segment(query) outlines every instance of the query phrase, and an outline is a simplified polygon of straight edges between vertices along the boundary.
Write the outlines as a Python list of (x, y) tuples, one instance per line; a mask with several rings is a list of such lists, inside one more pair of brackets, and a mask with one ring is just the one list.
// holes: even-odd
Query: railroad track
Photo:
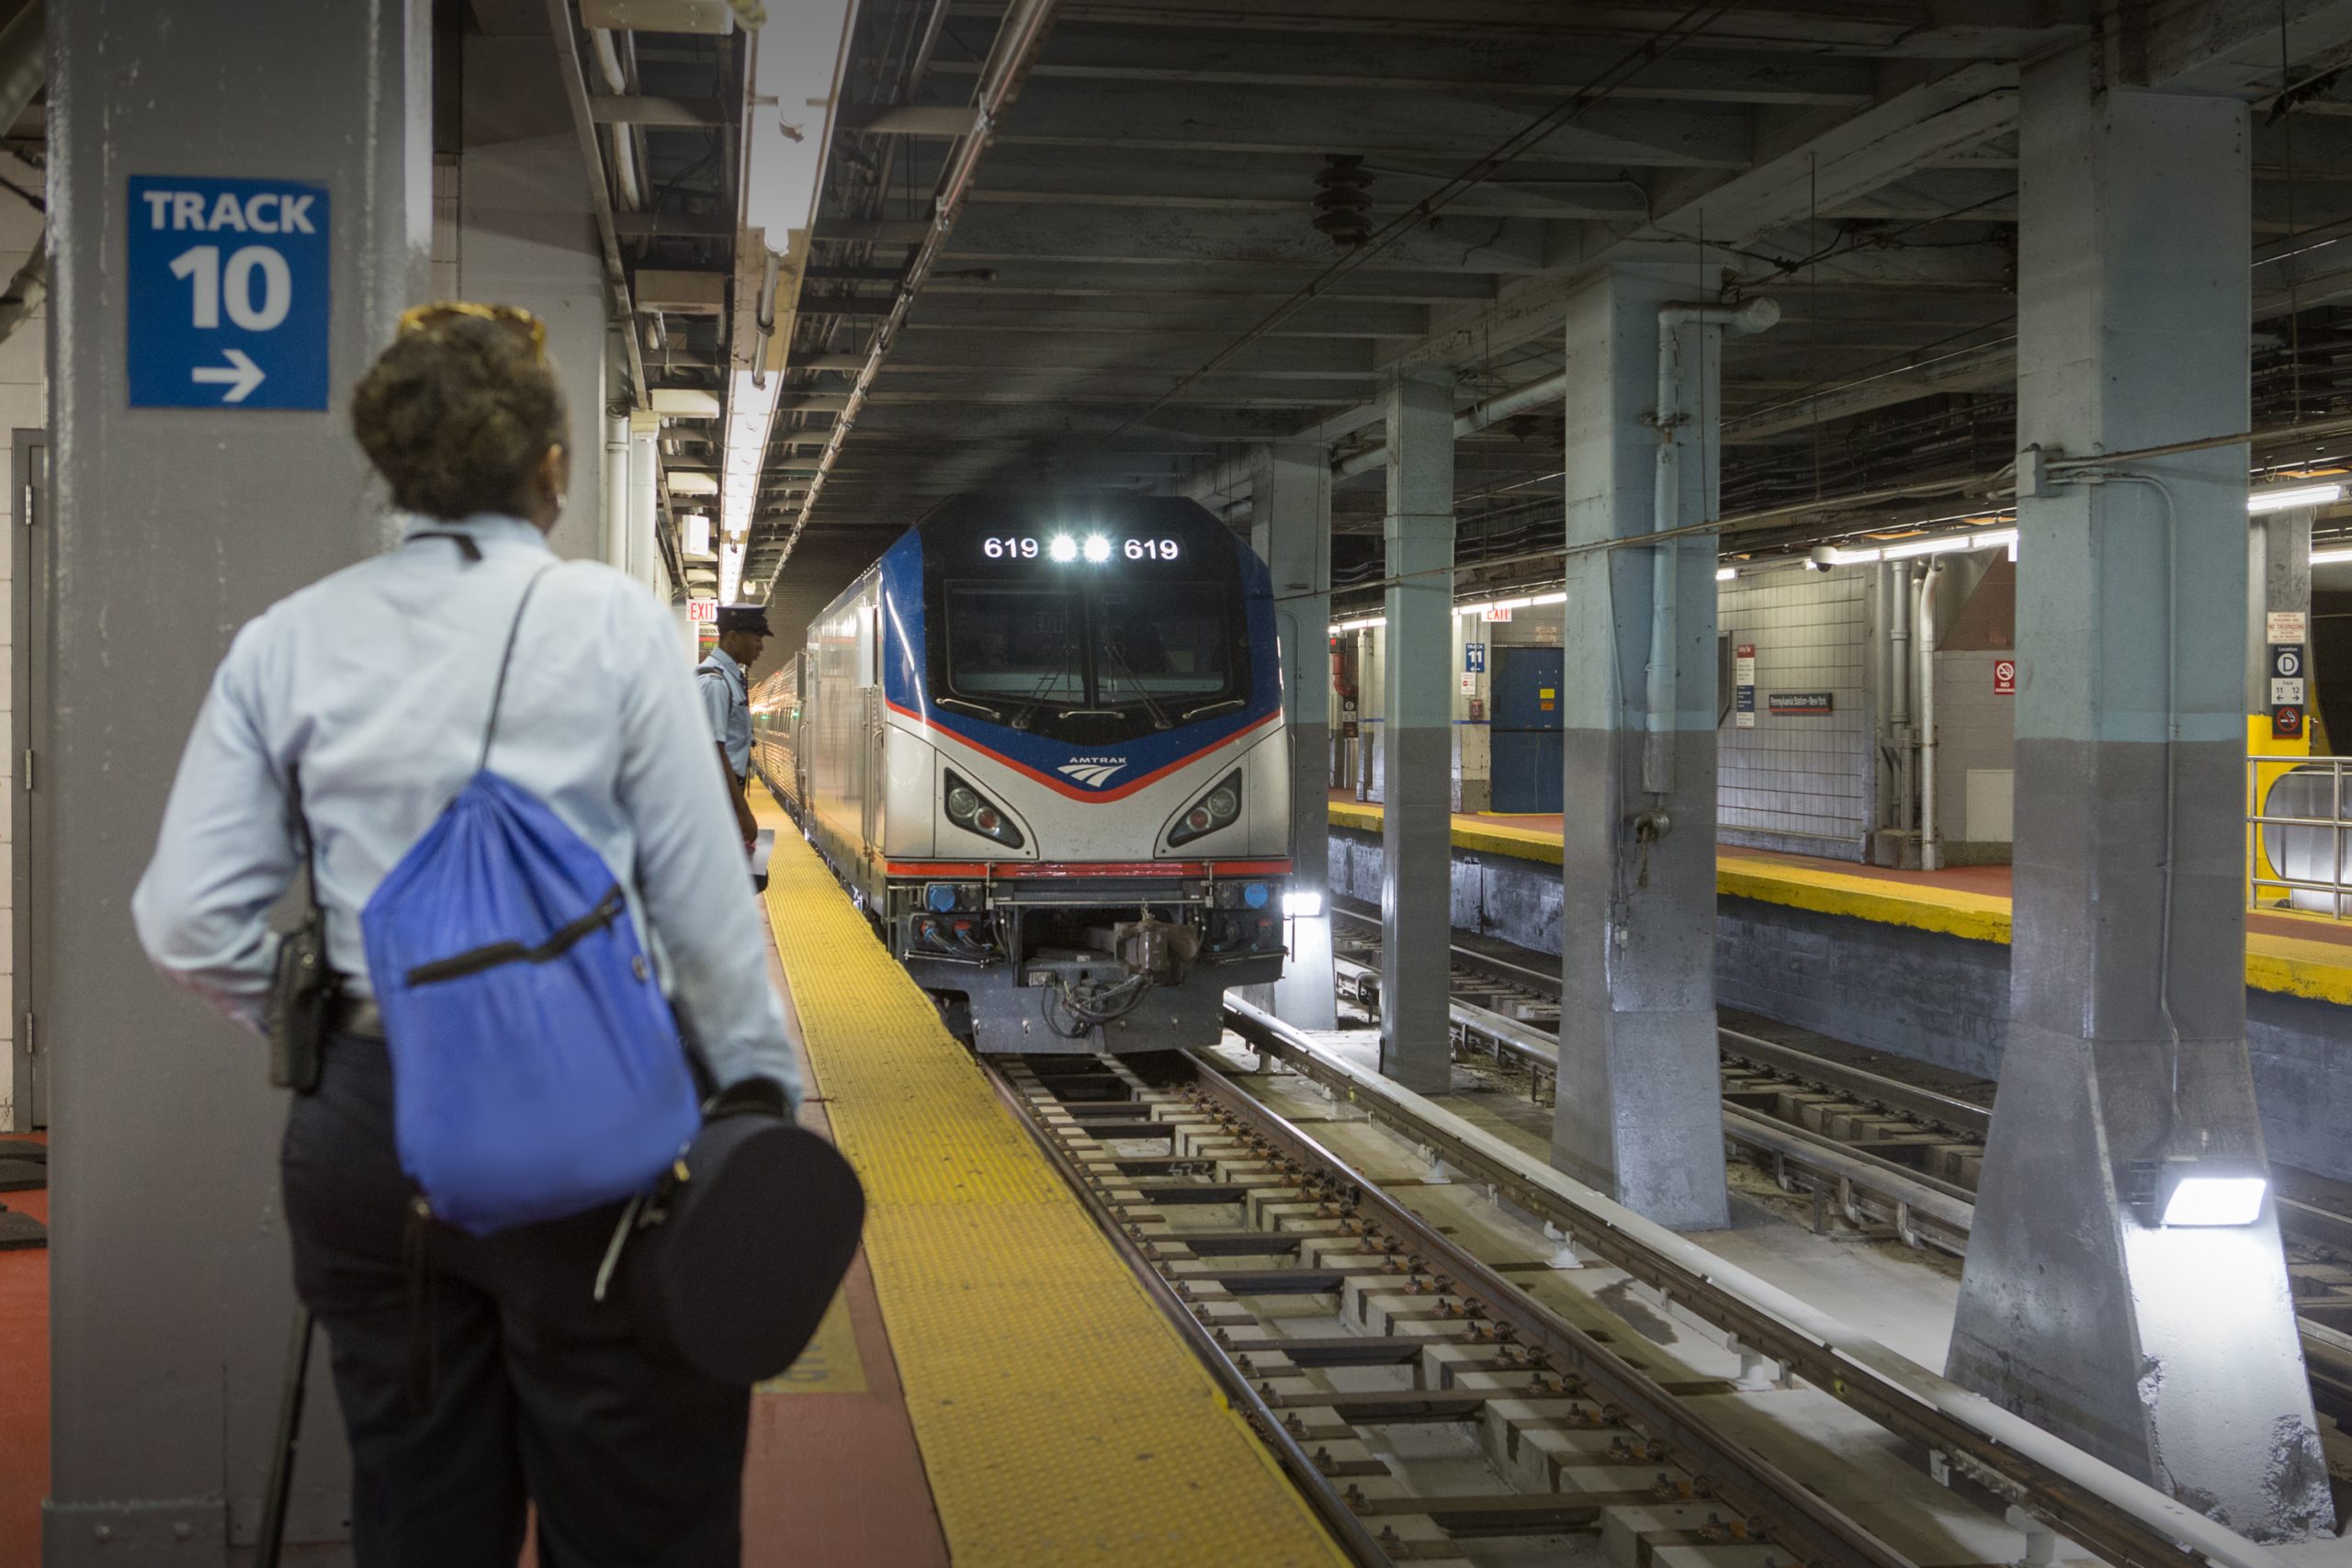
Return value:
[[(1229, 1001), (1228, 1024), (1295, 1071), (1238, 1078), (1202, 1053), (1145, 1065), (1114, 1058), (993, 1058), (997, 1085), (1357, 1562), (1523, 1562), (1566, 1535), (1600, 1533), (1616, 1562), (1673, 1560), (1691, 1568), (1907, 1568), (1916, 1559), (1889, 1535), (1941, 1540), (1955, 1516), (1981, 1516), (1966, 1530), (2022, 1530), (2019, 1557), (2042, 1562), (2065, 1540), (2120, 1568), (2265, 1568), (2267, 1554), (1622, 1210), (1415, 1097), (1362, 1077), (1262, 1013)], [(1840, 1401), (1907, 1444), (1908, 1470), (1822, 1485), (1819, 1438), (1786, 1414), (1796, 1389)], [(1611, 1332), (1536, 1284), (1562, 1267), (1589, 1267), (1679, 1319), (1681, 1343), (1670, 1353), (1639, 1333)], [(1383, 1140), (1382, 1169), (1425, 1159), (1424, 1177), (1371, 1177), (1336, 1141)], [(1919, 1507), (1909, 1526), (1890, 1522), (1897, 1489)]]
[[(1901, 1080), (1789, 1043), (1725, 1027), (1721, 1030), (1725, 1140), (1782, 1190), (1810, 1203), (1812, 1228), (1822, 1233), (1840, 1225), (1959, 1257), (1964, 1255), (1991, 1108), (1980, 1102)], [(2316, 1405), (2343, 1430), (2352, 1433), (2352, 1218), (2335, 1183), (2282, 1168), (2274, 1196)], [(1505, 1077), (1521, 1077), (1532, 1100), (1557, 1083), (1558, 976), (1482, 948), (1458, 942), (1453, 949), (1451, 1011), (1457, 1050), (1472, 1060), (1484, 1054)], [(1369, 915), (1336, 906), (1332, 913), (1372, 936), (1341, 941), (1336, 964), (1340, 998), (1375, 1015), (1378, 1005), (1378, 921)]]

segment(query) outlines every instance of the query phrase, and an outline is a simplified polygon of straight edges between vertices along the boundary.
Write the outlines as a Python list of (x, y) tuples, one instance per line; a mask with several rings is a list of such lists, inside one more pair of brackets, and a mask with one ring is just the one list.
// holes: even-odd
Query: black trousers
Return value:
[(524, 1536), (526, 1501), (537, 1505), (537, 1560), (548, 1568), (702, 1568), (737, 1563), (749, 1390), (714, 1383), (645, 1341), (617, 1280), (603, 1304), (593, 1301), (594, 1280), (619, 1213), (616, 1207), (477, 1239), (437, 1223), (411, 1227), (411, 1190), (396, 1162), (390, 1058), (381, 1043), (342, 1036), (327, 1047), (319, 1090), (294, 1102), (280, 1161), (298, 1292), (329, 1336), (335, 1386), (353, 1452), (353, 1533), (358, 1568), (513, 1568)]

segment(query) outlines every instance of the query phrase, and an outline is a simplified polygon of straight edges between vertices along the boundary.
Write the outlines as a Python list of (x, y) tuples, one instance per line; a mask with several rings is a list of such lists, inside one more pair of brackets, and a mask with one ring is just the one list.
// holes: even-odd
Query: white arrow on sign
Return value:
[(223, 352), (230, 364), (226, 367), (200, 367), (191, 370), (192, 380), (198, 384), (225, 384), (229, 389), (222, 397), (223, 403), (240, 403), (266, 379), (266, 373), (242, 351), (231, 347)]

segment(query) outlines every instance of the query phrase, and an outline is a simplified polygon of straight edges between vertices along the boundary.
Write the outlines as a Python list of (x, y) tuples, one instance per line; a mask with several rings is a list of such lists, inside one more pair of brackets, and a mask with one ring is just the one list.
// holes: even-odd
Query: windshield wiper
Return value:
[(952, 696), (941, 696), (935, 699), (940, 705), (963, 708), (986, 716), (994, 721), (1002, 722), (1002, 715), (1000, 710), (985, 705)]
[(1102, 654), (1108, 658), (1134, 688), (1151, 716), (1156, 728), (1163, 730), (1172, 728), (1172, 723), (1119, 652), (1116, 643), (1113, 638), (1104, 637), (1099, 645)]
[(1238, 696), (1192, 708), (1182, 715), (1182, 720), (1188, 721), (1204, 715), (1243, 705), (1246, 700)]

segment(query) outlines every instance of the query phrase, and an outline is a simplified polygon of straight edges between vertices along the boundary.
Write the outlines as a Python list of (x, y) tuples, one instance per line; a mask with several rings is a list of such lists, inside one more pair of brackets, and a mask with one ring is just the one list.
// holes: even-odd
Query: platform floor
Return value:
[[(1935, 872), (1905, 871), (1783, 852), (1723, 846), (1718, 849), (1719, 893), (2007, 944), (2011, 935), (2011, 866), (1953, 866)], [(2258, 988), (2352, 1005), (2352, 922), (2302, 912), (2249, 911), (2247, 983)], [(1560, 864), (1562, 818), (1556, 815), (1456, 814), (1453, 816), (1453, 840), (1456, 849)], [(1332, 826), (1378, 832), (1383, 807), (1335, 790), (1329, 807)]]
[[(775, 812), (762, 820), (778, 828), (767, 903), (802, 1041), (833, 1136), (867, 1187), (866, 1262), (941, 1532), (958, 1568), (995, 1564), (1327, 1564), (1343, 1562), (1309, 1511), (964, 1049), (947, 1035), (930, 1002), (873, 937), (820, 859)], [(923, 1501), (904, 1490), (885, 1495), (854, 1455), (812, 1455), (793, 1483), (809, 1496), (834, 1491), (879, 1514)], [(804, 1552), (798, 1561), (880, 1565), (899, 1558)]]

